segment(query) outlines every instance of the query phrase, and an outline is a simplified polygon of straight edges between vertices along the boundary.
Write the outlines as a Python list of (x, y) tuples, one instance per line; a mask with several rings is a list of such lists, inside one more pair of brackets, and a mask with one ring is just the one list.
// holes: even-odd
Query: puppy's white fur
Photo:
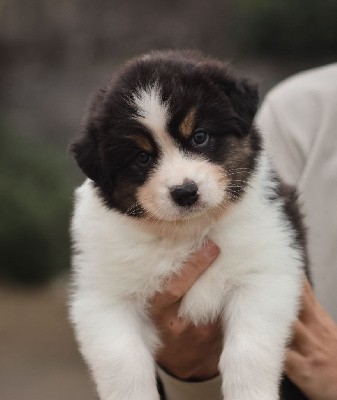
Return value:
[(293, 238), (282, 213), (282, 204), (268, 203), (261, 192), (262, 183), (268, 176), (265, 160), (261, 160), (259, 169), (245, 198), (220, 221), (210, 228), (196, 229), (195, 235), (185, 235), (181, 226), (179, 236), (174, 239), (153, 236), (144, 232), (128, 217), (106, 209), (88, 179), (76, 192), (76, 206), (72, 229), (75, 245), (74, 265), (76, 273), (76, 289), (72, 301), (72, 316), (83, 352), (95, 376), (103, 400), (132, 399), (145, 400), (158, 398), (155, 381), (153, 353), (160, 342), (158, 334), (146, 315), (146, 303), (172, 273), (177, 273), (187, 255), (200, 246), (203, 239), (208, 237), (216, 242), (221, 249), (221, 254), (211, 268), (198, 280), (185, 297), (180, 310), (181, 314), (196, 323), (206, 322), (221, 314), (226, 327), (225, 348), (219, 364), (223, 375), (223, 389), (228, 398), (234, 400), (277, 399), (278, 382), (282, 366), (285, 342), (289, 334), (289, 328), (297, 313), (301, 262), (297, 251), (292, 249)]
[[(300, 293), (302, 261), (300, 251), (293, 247), (294, 234), (284, 213), (282, 199), (272, 202), (267, 199), (276, 184), (272, 181), (267, 157), (262, 151), (255, 171), (243, 197), (216, 221), (206, 218), (165, 225), (161, 233), (148, 229), (147, 221), (130, 217), (109, 209), (103, 203), (92, 181), (88, 180), (76, 191), (75, 210), (72, 223), (72, 234), (74, 242), (74, 289), (71, 301), (71, 313), (82, 352), (92, 370), (102, 400), (157, 400), (154, 354), (160, 343), (160, 336), (147, 314), (147, 303), (157, 291), (162, 290), (163, 284), (172, 274), (179, 273), (184, 260), (208, 238), (217, 243), (221, 250), (219, 257), (191, 288), (182, 301), (180, 315), (196, 324), (206, 323), (220, 316), (225, 327), (224, 348), (219, 365), (223, 380), (223, 395), (228, 400), (274, 400), (278, 398), (278, 388), (283, 362), (285, 344), (289, 336), (291, 322), (296, 318)], [(147, 94), (139, 93), (133, 98), (140, 108), (139, 118), (153, 131), (154, 137), (166, 135), (164, 121), (167, 117), (167, 108), (156, 105), (156, 90)], [(170, 179), (196, 178), (187, 174), (203, 175), (197, 168), (187, 168), (184, 173), (180, 164), (174, 174), (164, 162), (160, 173)], [(176, 148), (170, 159), (174, 164), (181, 162), (187, 166), (194, 161), (186, 158)], [(169, 205), (165, 193), (163, 209)], [(160, 144), (164, 149), (166, 144), (161, 140)]]

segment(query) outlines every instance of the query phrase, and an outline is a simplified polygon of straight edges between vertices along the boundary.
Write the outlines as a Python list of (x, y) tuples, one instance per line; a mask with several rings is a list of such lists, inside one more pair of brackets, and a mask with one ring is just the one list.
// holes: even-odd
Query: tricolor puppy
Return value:
[(305, 261), (304, 244), (299, 215), (294, 200), (284, 196), (286, 192), (271, 168), (259, 133), (252, 123), (258, 101), (257, 90), (246, 81), (233, 77), (223, 63), (190, 52), (171, 51), (151, 53), (129, 62), (98, 92), (92, 102), (83, 130), (83, 137), (73, 144), (72, 151), (80, 167), (88, 178), (76, 192), (75, 209), (72, 223), (74, 290), (71, 300), (71, 315), (81, 350), (92, 371), (101, 400), (158, 400), (154, 356), (161, 343), (160, 335), (147, 313), (149, 301), (172, 276), (179, 273), (186, 258), (210, 238), (221, 248), (220, 256), (185, 295), (180, 308), (180, 315), (196, 324), (205, 324), (220, 317), (224, 327), (224, 345), (219, 364), (223, 384), (222, 389), (225, 400), (277, 400), (286, 343), (298, 311), (302, 272)]

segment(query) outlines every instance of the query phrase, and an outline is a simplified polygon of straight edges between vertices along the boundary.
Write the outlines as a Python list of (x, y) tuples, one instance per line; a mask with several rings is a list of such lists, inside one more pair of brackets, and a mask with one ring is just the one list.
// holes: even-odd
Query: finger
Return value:
[(284, 366), (285, 372), (291, 381), (300, 387), (303, 379), (303, 375), (305, 374), (306, 366), (306, 360), (304, 356), (295, 351), (290, 349), (286, 353), (285, 363)]
[(299, 320), (294, 323), (293, 328), (294, 328), (293, 333), (292, 341), (290, 347), (290, 348), (303, 356), (310, 354), (315, 343), (315, 339), (313, 335), (307, 327)]
[(304, 292), (308, 298), (312, 298), (310, 299), (315, 300), (315, 296), (312, 288), (311, 285), (306, 276), (305, 275), (303, 284)]
[(306, 320), (304, 319), (309, 318), (313, 314), (313, 310), (316, 302), (316, 299), (310, 284), (306, 277), (304, 278), (303, 284), (302, 301), (302, 305), (300, 315), (300, 319)]
[(317, 299), (307, 279), (304, 282), (304, 289), (302, 301), (302, 307), (299, 318), (309, 330), (318, 335), (322, 332), (321, 327), (326, 325), (333, 329), (334, 324), (329, 316), (320, 304)]
[(151, 301), (152, 311), (159, 310), (169, 307), (180, 301), (185, 294), (195, 282), (212, 263), (218, 255), (220, 250), (216, 244), (212, 242), (206, 242), (199, 250), (194, 253), (187, 259), (179, 273), (174, 275), (166, 284), (162, 292), (158, 292)]
[(200, 248), (198, 251), (192, 254), (184, 264), (182, 269), (179, 274), (175, 274), (168, 282), (165, 287), (165, 291), (172, 294), (176, 298), (180, 299), (190, 288), (195, 282), (205, 271), (212, 263), (215, 259), (219, 253), (219, 249), (213, 242), (208, 242)]

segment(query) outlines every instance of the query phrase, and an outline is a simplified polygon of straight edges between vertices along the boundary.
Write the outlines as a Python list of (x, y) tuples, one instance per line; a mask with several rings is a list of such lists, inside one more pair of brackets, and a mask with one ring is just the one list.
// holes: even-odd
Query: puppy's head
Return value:
[(207, 215), (211, 217), (238, 201), (245, 191), (254, 168), (260, 145), (259, 136), (252, 124), (258, 101), (257, 89), (246, 81), (235, 78), (229, 74), (227, 67), (220, 62), (206, 58), (197, 53), (174, 51), (164, 52), (154, 52), (129, 62), (96, 95), (89, 110), (82, 137), (72, 145), (72, 151), (82, 171), (95, 183), (107, 206), (131, 216), (159, 221), (179, 221)]

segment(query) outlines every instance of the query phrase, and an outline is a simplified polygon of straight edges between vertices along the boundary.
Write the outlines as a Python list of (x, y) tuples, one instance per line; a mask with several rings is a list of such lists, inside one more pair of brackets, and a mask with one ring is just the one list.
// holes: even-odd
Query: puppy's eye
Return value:
[(141, 151), (136, 155), (135, 159), (138, 164), (144, 166), (149, 164), (152, 160), (152, 159), (151, 155), (145, 152)]
[(209, 137), (208, 133), (203, 130), (197, 130), (193, 135), (191, 138), (191, 141), (194, 146), (200, 146), (206, 144), (208, 141)]

